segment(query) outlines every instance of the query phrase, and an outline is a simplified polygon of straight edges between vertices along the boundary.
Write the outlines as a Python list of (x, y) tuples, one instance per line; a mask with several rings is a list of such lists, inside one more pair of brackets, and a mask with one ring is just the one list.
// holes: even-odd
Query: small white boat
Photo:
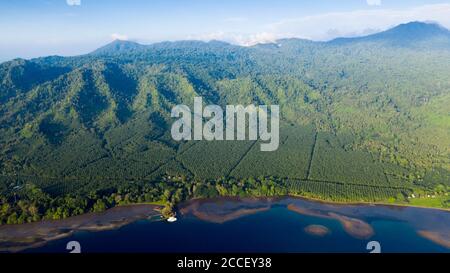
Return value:
[(170, 217), (166, 220), (169, 222), (173, 222), (177, 221), (177, 218), (172, 216), (173, 217)]

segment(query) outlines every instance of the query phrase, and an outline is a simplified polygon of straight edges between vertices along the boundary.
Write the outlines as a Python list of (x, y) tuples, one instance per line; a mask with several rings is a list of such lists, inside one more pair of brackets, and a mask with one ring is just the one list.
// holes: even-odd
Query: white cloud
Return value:
[(113, 33), (112, 35), (111, 33), (111, 38), (114, 40), (127, 40), (129, 39), (127, 35), (117, 34), (119, 33)]
[(81, 0), (66, 0), (67, 5), (72, 6), (80, 6), (81, 4)]
[(264, 32), (252, 34), (248, 34), (230, 33), (224, 32), (218, 31), (220, 32), (206, 33), (208, 34), (193, 35), (189, 36), (188, 39), (201, 40), (205, 41), (218, 40), (227, 42), (243, 46), (250, 46), (261, 43), (271, 43), (276, 41), (277, 37), (272, 33)]
[(381, 0), (366, 0), (367, 4), (370, 6), (380, 6), (381, 4)]
[(275, 42), (277, 38), (275, 34), (266, 32), (260, 32), (262, 33), (258, 33), (246, 36), (247, 37), (240, 37), (240, 44), (246, 46), (250, 46), (261, 43), (271, 43)]

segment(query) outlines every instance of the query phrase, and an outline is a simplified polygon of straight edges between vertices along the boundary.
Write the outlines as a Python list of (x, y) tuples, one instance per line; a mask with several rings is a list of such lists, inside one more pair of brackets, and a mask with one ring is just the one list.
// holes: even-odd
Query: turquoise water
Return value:
[[(255, 209), (269, 206), (268, 210), (251, 213), (244, 213), (238, 217), (219, 223), (211, 222), (207, 219), (200, 219), (189, 212), (182, 214), (178, 212), (178, 221), (174, 223), (159, 221), (140, 220), (115, 230), (96, 232), (77, 232), (73, 236), (49, 243), (43, 247), (27, 250), (27, 252), (67, 252), (66, 243), (74, 240), (79, 242), (83, 252), (369, 252), (366, 248), (368, 241), (379, 241), (382, 252), (450, 252), (449, 249), (419, 235), (417, 230), (427, 230), (438, 231), (447, 236), (450, 231), (450, 212), (415, 208), (395, 208), (383, 206), (339, 206), (313, 202), (297, 199), (287, 198), (279, 200), (262, 201), (220, 200), (202, 201), (195, 210), (204, 212), (210, 217), (217, 216), (224, 217), (242, 209)], [(365, 221), (373, 228), (374, 234), (369, 238), (358, 238), (346, 231), (338, 220), (325, 217), (304, 215), (287, 209), (289, 204), (323, 213), (331, 212)], [(304, 229), (309, 225), (320, 225), (326, 227), (330, 232), (323, 237), (309, 234)]]

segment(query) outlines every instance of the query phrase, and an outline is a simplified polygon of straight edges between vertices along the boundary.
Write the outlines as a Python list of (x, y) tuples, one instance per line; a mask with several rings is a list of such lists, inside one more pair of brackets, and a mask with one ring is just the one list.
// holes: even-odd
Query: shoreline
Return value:
[(291, 195), (287, 195), (284, 197), (290, 197), (302, 199), (308, 201), (318, 202), (320, 203), (338, 205), (368, 205), (379, 206), (398, 207), (402, 207), (406, 208), (410, 207), (413, 208), (430, 209), (450, 212), (450, 208), (429, 207), (427, 206), (414, 205), (398, 203), (375, 202), (362, 201), (342, 202), (336, 201), (332, 201), (316, 198), (310, 197), (306, 197), (299, 195), (295, 195), (289, 194)]
[[(137, 203), (117, 206), (100, 213), (88, 213), (59, 220), (47, 220), (23, 224), (5, 225), (0, 226), (0, 252), (19, 252), (31, 248), (40, 247), (52, 241), (68, 237), (79, 231), (86, 231), (93, 232), (117, 229), (138, 220), (142, 220), (151, 217), (161, 215), (159, 210), (163, 207), (154, 203)], [(342, 206), (374, 206), (396, 208), (408, 208), (431, 209), (439, 211), (450, 212), (450, 209), (415, 206), (411, 206), (402, 204), (395, 204), (360, 202), (334, 202), (294, 195), (286, 195), (282, 196), (265, 197), (261, 196), (246, 197), (230, 196), (222, 196), (214, 198), (193, 198), (180, 203), (177, 206), (176, 212), (182, 214), (191, 213), (199, 219), (210, 218), (208, 214), (196, 213), (192, 206), (197, 206), (203, 202), (207, 203), (213, 200), (227, 200), (248, 202), (265, 200), (269, 202), (272, 202), (290, 198), (327, 205)], [(246, 209), (232, 213), (225, 218), (233, 219), (238, 218), (245, 215), (268, 210), (268, 206), (260, 208)], [(216, 223), (224, 222), (216, 219)]]
[(68, 237), (72, 235), (76, 232), (83, 231), (93, 232), (111, 230), (119, 228), (135, 221), (145, 219), (154, 216), (161, 215), (156, 211), (160, 206), (149, 204), (128, 204), (130, 205), (117, 206), (100, 213), (88, 213), (76, 216), (58, 220), (47, 220), (36, 222), (22, 224), (6, 225), (0, 226), (0, 253), (5, 252), (19, 252), (28, 249), (42, 246), (52, 241)]
[(301, 195), (287, 194), (289, 195), (273, 196), (246, 196), (242, 197), (236, 196), (219, 196), (211, 198), (194, 198), (184, 201), (177, 205), (181, 205), (180, 208), (182, 208), (187, 204), (197, 201), (220, 198), (234, 200), (257, 199), (275, 199), (292, 198), (301, 199), (307, 201), (315, 202), (323, 204), (335, 205), (350, 206), (360, 206), (364, 205), (373, 206), (384, 206), (388, 207), (413, 208), (428, 209), (442, 211), (450, 212), (450, 208), (444, 208), (415, 205), (396, 203), (379, 202), (357, 201), (345, 202), (326, 200), (318, 198), (306, 197)]

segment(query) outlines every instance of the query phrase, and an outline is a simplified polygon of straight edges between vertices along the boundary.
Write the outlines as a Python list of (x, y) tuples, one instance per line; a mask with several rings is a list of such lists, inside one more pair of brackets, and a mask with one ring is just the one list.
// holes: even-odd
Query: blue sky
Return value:
[(260, 42), (269, 42), (279, 38), (296, 37), (318, 40), (326, 40), (341, 36), (350, 36), (363, 35), (389, 28), (397, 24), (416, 20), (425, 21), (436, 21), (450, 29), (450, 1), (398, 0), (274, 0), (113, 0), (0, 0), (0, 61), (18, 57), (27, 58), (49, 55), (74, 55), (86, 53), (117, 38), (149, 43), (167, 40), (195, 39), (206, 40), (217, 39), (243, 45), (249, 45)]

